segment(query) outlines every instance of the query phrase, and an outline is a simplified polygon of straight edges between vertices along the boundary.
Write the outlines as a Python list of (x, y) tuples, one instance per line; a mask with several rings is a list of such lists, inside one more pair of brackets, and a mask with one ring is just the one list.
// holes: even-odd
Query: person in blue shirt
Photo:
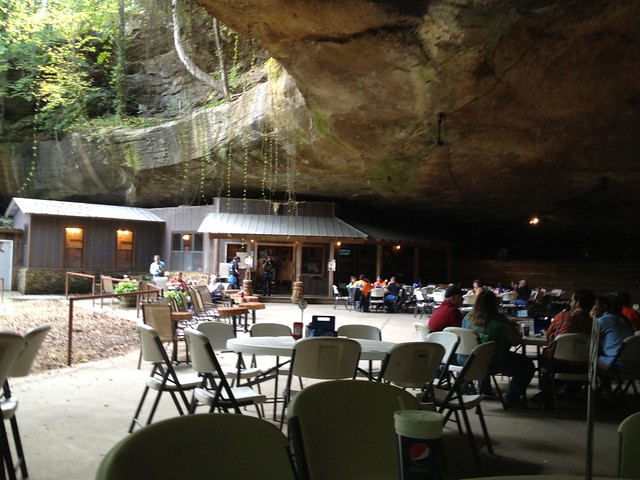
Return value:
[(608, 369), (622, 345), (625, 338), (634, 335), (634, 331), (628, 319), (622, 315), (622, 306), (617, 296), (613, 295), (611, 296), (598, 296), (591, 311), (591, 315), (596, 317), (600, 331), (600, 342), (598, 360), (598, 364), (599, 368)]
[(228, 274), (228, 281), (230, 289), (239, 289), (239, 264), (240, 258), (239, 256), (235, 256), (229, 265)]

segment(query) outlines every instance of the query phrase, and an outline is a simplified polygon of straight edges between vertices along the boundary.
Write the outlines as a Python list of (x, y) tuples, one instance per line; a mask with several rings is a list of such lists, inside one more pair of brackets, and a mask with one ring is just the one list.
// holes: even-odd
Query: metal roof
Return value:
[(126, 220), (144, 222), (153, 222), (164, 223), (164, 220), (159, 217), (148, 210), (142, 208), (94, 204), (60, 201), (35, 199), (14, 197), (5, 212), (5, 216), (12, 217), (16, 214), (18, 209), (26, 214), (30, 214), (54, 216), (77, 217), (111, 219)]
[(256, 214), (211, 213), (206, 216), (198, 229), (198, 232), (215, 234), (246, 235), (285, 236), (326, 237), (335, 238), (349, 238), (366, 239), (367, 235), (358, 229), (335, 217), (298, 216), (264, 215)]

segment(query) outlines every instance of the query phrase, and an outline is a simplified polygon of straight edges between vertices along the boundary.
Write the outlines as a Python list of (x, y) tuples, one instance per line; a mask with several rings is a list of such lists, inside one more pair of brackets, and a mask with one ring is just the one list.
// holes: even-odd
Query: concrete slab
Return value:
[[(138, 351), (120, 357), (13, 380), (12, 389), (21, 401), (18, 416), (32, 480), (88, 480), (93, 478), (98, 465), (105, 453), (125, 435), (135, 407), (140, 397), (149, 366), (144, 364), (141, 370), (137, 369)], [(503, 411), (498, 402), (483, 402), (489, 430), (495, 445), (496, 457), (482, 453), (483, 467), (480, 471), (473, 465), (466, 437), (458, 435), (454, 425), (448, 425), (445, 430), (445, 444), (447, 463), (447, 478), (453, 479), (488, 475), (538, 473), (583, 475), (586, 430), (583, 403), (572, 404), (561, 419), (556, 419), (552, 410), (525, 410)], [(352, 323), (372, 324), (381, 328), (384, 340), (400, 342), (416, 339), (413, 314), (361, 313), (330, 305), (310, 305), (302, 314), (295, 304), (269, 304), (257, 313), (257, 322), (278, 322), (291, 326), (296, 321), (310, 322), (312, 315), (335, 315), (337, 326)], [(596, 444), (596, 462), (594, 476), (614, 476), (617, 442), (616, 425), (636, 406), (629, 406), (610, 412), (600, 412), (595, 430)], [(156, 420), (172, 417), (177, 411), (168, 397), (161, 400)], [(235, 355), (224, 354), (221, 361), (228, 365), (234, 365)], [(122, 313), (130, 319), (136, 321), (134, 309)], [(480, 433), (478, 422), (473, 417), (473, 428)], [(271, 419), (271, 413), (267, 405), (267, 417)], [(255, 415), (253, 408), (246, 413)], [(258, 359), (265, 362), (273, 359)], [(190, 370), (186, 365), (181, 370)]]

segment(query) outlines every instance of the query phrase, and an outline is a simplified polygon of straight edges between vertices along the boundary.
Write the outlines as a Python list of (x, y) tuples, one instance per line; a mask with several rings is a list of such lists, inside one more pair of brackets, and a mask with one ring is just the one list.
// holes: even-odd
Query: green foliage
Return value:
[(136, 292), (140, 289), (137, 283), (135, 283), (124, 281), (122, 281), (117, 283), (117, 284), (114, 288), (114, 294)]
[(111, 50), (117, 38), (119, 25), (118, 0), (49, 0), (45, 1), (5, 0), (0, 8), (0, 71), (8, 72), (0, 83), (0, 95), (3, 99), (20, 98), (31, 103), (37, 113), (34, 117), (39, 130), (52, 131), (61, 131), (87, 118), (89, 114), (102, 114), (112, 108), (114, 92), (104, 92), (104, 87), (95, 80), (105, 75), (96, 75), (97, 70), (103, 69), (108, 77), (118, 72)]
[(177, 290), (166, 290), (163, 295), (165, 299), (166, 298), (171, 299), (175, 299), (176, 301), (181, 302), (182, 298), (180, 294)]

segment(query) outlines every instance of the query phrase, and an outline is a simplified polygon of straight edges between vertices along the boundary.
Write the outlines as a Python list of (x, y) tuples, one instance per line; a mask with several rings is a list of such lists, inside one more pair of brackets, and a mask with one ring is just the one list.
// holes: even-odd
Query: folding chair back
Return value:
[(25, 342), (24, 337), (16, 333), (4, 332), (0, 332), (0, 385), (4, 385), (11, 371), (16, 360), (25, 346)]
[(479, 343), (479, 338), (477, 334), (474, 330), (460, 327), (447, 327), (443, 330), (446, 332), (450, 332), (454, 333), (458, 336), (460, 340), (458, 346), (456, 350), (456, 354), (461, 355), (470, 355), (473, 350)]
[[(134, 480), (149, 478), (158, 480), (171, 479), (195, 480), (205, 478), (232, 479), (295, 480), (286, 436), (275, 427), (264, 420), (247, 416), (216, 414), (199, 414), (172, 418), (158, 422), (129, 435), (112, 447), (100, 463), (95, 480)], [(247, 461), (249, 451), (252, 459)]]
[(151, 325), (143, 324), (144, 325), (138, 324), (135, 327), (139, 335), (141, 343), (142, 357), (144, 360), (154, 364), (158, 363), (169, 362), (168, 358), (166, 355), (166, 351), (162, 348), (162, 344), (157, 341), (163, 342), (159, 335)]
[(357, 339), (365, 339), (381, 341), (382, 337), (381, 331), (378, 327), (371, 325), (357, 324), (341, 325), (337, 330), (338, 336)]
[(420, 322), (414, 322), (414, 326), (418, 340), (421, 341), (425, 341), (427, 336), (428, 335), (430, 331), (427, 325), (424, 324)]
[(148, 303), (143, 305), (142, 309), (143, 313), (143, 320), (144, 324), (151, 326), (155, 331), (160, 339), (164, 343), (174, 341), (174, 329), (171, 314), (171, 307), (168, 305)]
[(25, 347), (19, 355), (11, 369), (9, 376), (12, 377), (23, 377), (29, 375), (34, 361), (46, 336), (51, 329), (50, 325), (45, 324), (40, 326), (35, 327), (27, 331), (24, 336)]
[(618, 429), (619, 437), (618, 466), (618, 478), (640, 478), (640, 412), (627, 416), (620, 424)]
[[(357, 479), (385, 479), (398, 478), (398, 449), (393, 417), (394, 412), (403, 409), (420, 409), (420, 403), (412, 394), (392, 385), (358, 380), (337, 380), (313, 384), (300, 391), (291, 401), (289, 413), (289, 431), (295, 453), (295, 460), (302, 479), (314, 480)], [(374, 442), (355, 441), (343, 432), (357, 432), (360, 439), (376, 438)]]
[(589, 335), (577, 333), (568, 333), (559, 335), (555, 338), (554, 357), (556, 360), (587, 364), (589, 359), (590, 339)]
[(464, 382), (477, 381), (483, 381), (489, 371), (489, 367), (495, 347), (495, 342), (486, 342), (475, 347), (472, 351), (470, 357), (474, 357), (472, 362), (467, 362), (460, 373), (460, 376)]
[(424, 388), (432, 385), (433, 381), (437, 374), (438, 369), (445, 353), (445, 348), (440, 344), (428, 342), (410, 342), (395, 344), (388, 352), (383, 363), (379, 381), (389, 382), (404, 388)]
[(312, 337), (299, 340), (294, 345), (291, 363), (291, 375), (316, 379), (337, 379), (354, 378), (357, 368), (361, 351), (361, 346), (357, 341), (347, 338), (325, 337)]
[(427, 335), (426, 340), (428, 342), (438, 343), (444, 347), (445, 351), (441, 364), (442, 366), (439, 376), (439, 384), (441, 384), (448, 379), (450, 366), (455, 362), (455, 356), (460, 340), (459, 336), (453, 332), (441, 331), (443, 332), (433, 332)]
[(292, 330), (288, 325), (276, 323), (257, 323), (250, 326), (250, 336), (254, 337), (265, 336), (292, 336)]
[(228, 351), (226, 346), (227, 340), (236, 338), (236, 334), (232, 325), (227, 323), (212, 321), (204, 322), (197, 325), (197, 330), (203, 333), (208, 339), (214, 351), (219, 352)]

